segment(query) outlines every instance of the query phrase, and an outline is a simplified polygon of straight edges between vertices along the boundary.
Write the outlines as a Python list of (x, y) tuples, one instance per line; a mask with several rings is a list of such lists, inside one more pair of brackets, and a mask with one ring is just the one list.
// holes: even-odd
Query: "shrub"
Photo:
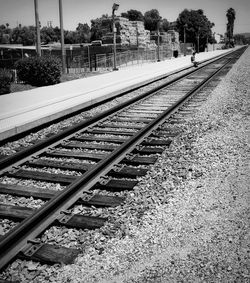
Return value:
[(173, 55), (176, 59), (178, 56), (178, 50), (174, 50), (173, 53)]
[(12, 80), (12, 76), (11, 72), (5, 69), (0, 69), (0, 95), (9, 93), (11, 92), (10, 88)]
[(56, 84), (60, 82), (61, 72), (60, 61), (57, 57), (53, 56), (43, 56), (41, 57), (32, 57), (21, 59), (16, 62), (15, 67), (17, 71), (17, 75), (20, 80), (27, 84), (34, 86), (43, 86)]

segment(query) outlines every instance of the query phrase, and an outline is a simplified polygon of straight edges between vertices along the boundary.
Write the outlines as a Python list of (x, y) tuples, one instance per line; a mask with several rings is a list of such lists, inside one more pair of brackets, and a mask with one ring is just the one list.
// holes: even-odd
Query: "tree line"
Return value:
[[(196, 50), (203, 51), (208, 43), (213, 43), (215, 39), (212, 30), (214, 23), (210, 22), (202, 9), (192, 10), (184, 9), (179, 15), (177, 19), (175, 28), (179, 33), (180, 37), (180, 41), (184, 42), (184, 36), (186, 36), (186, 42), (190, 42), (194, 44)], [(103, 23), (106, 23), (109, 32), (112, 32), (112, 28), (111, 17), (107, 14), (91, 20), (91, 27), (86, 23), (79, 23), (74, 31), (64, 30), (64, 39), (66, 44), (85, 43), (101, 39), (107, 31), (107, 29), (103, 29)], [(8, 23), (0, 25), (0, 44), (6, 44), (10, 43), (12, 44), (35, 45), (36, 31), (35, 26), (22, 26), (21, 24), (14, 28), (10, 28), (9, 24)], [(132, 9), (120, 15), (132, 21), (143, 21), (146, 29), (152, 32), (157, 30), (161, 31), (168, 31), (171, 27), (167, 19), (161, 17), (159, 11), (155, 9), (150, 10), (142, 14), (140, 11)], [(45, 26), (40, 28), (41, 40), (43, 44), (60, 41), (60, 29), (58, 26), (54, 27), (50, 26)], [(235, 13), (234, 9), (230, 8), (226, 15), (228, 19), (227, 30), (229, 41), (231, 41), (233, 37), (233, 29), (235, 17)]]
[[(0, 27), (0, 44), (13, 44), (34, 45), (36, 41), (36, 30), (35, 26), (22, 26), (20, 23), (19, 26), (14, 28), (10, 28), (8, 24), (2, 24)], [(66, 44), (82, 43), (90, 41), (90, 29), (88, 24), (83, 24), (79, 23), (75, 31), (64, 30), (64, 38)], [(60, 30), (59, 26), (53, 27), (47, 27), (45, 26), (40, 29), (41, 43), (46, 44), (55, 42), (59, 42), (61, 37)]]

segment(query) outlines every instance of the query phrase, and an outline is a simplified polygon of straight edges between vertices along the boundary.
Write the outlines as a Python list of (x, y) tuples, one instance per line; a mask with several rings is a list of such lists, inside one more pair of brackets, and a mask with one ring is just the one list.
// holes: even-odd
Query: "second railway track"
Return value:
[[(66, 227), (81, 229), (93, 229), (101, 227), (107, 219), (100, 217), (87, 216), (80, 214), (74, 214), (74, 205), (81, 204), (87, 207), (114, 207), (123, 203), (124, 197), (115, 193), (123, 191), (132, 190), (138, 182), (138, 178), (146, 175), (148, 166), (156, 161), (158, 156), (171, 142), (171, 138), (178, 134), (174, 126), (192, 112), (207, 96), (205, 88), (211, 86), (213, 79), (226, 73), (245, 49), (240, 49), (206, 65), (202, 66), (188, 74), (166, 85), (147, 92), (90, 119), (87, 123), (76, 126), (65, 132), (16, 155), (2, 159), (2, 169), (0, 177), (0, 193), (21, 197), (31, 197), (41, 199), (42, 203), (38, 209), (4, 204), (0, 204), (0, 218), (14, 220), (16, 224), (0, 238), (0, 246), (1, 256), (0, 265), (1, 269), (16, 258), (24, 258), (49, 263), (63, 262), (67, 264), (72, 262), (81, 251), (77, 249), (66, 248), (62, 246), (49, 245), (40, 240), (41, 235), (50, 227), (54, 225), (62, 225)], [(48, 182), (48, 188), (39, 187), (39, 182)], [(28, 181), (28, 185), (23, 185), (22, 181)]]

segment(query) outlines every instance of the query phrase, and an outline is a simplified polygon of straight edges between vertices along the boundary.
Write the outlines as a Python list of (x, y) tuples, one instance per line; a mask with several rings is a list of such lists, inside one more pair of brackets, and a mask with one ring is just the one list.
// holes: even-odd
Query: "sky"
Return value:
[[(90, 26), (90, 20), (100, 17), (104, 14), (112, 15), (112, 6), (114, 2), (120, 5), (116, 15), (131, 9), (139, 10), (143, 13), (152, 9), (157, 9), (161, 17), (166, 19), (171, 22), (176, 20), (178, 16), (185, 8), (193, 10), (202, 9), (210, 22), (215, 24), (213, 31), (223, 35), (226, 31), (226, 26), (227, 20), (226, 15), (228, 8), (233, 8), (236, 13), (236, 19), (234, 25), (234, 33), (250, 32), (250, 0), (62, 0), (63, 12), (63, 26), (65, 30), (75, 30), (79, 23), (88, 23)], [(18, 24), (27, 25), (35, 25), (34, 0), (0, 0), (0, 24), (4, 24), (9, 23), (11, 28), (15, 28)], [(42, 26), (46, 26), (49, 21), (51, 22), (53, 27), (60, 26), (59, 21), (59, 0), (38, 0), (38, 5), (39, 19)]]

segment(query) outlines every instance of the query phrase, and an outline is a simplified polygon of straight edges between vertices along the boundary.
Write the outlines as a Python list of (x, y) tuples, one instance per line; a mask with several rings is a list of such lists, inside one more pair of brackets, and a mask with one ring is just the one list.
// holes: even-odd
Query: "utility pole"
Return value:
[(62, 0), (59, 0), (59, 13), (60, 23), (61, 39), (61, 46), (62, 62), (62, 73), (65, 73), (66, 65), (66, 56), (64, 42), (64, 37), (63, 20), (63, 15)]
[(38, 56), (41, 56), (41, 47), (40, 30), (39, 14), (38, 11), (38, 4), (37, 0), (34, 0), (35, 13), (35, 17), (36, 31), (36, 51)]
[(215, 32), (213, 32), (213, 52), (215, 48)]
[(186, 56), (186, 29), (188, 25), (186, 23), (184, 26), (184, 56)]
[(158, 20), (157, 25), (157, 62), (160, 62), (160, 20)]
[(112, 7), (112, 23), (113, 29), (112, 27), (113, 31), (113, 53), (114, 55), (113, 70), (116, 71), (119, 69), (116, 66), (116, 35), (115, 18), (115, 11), (118, 10), (119, 6), (119, 4), (114, 3)]
[(138, 33), (138, 22), (136, 22), (136, 37), (137, 49), (137, 51), (139, 46)]
[(199, 39), (200, 27), (198, 27), (197, 41), (197, 50), (198, 48), (197, 53), (199, 53)]

